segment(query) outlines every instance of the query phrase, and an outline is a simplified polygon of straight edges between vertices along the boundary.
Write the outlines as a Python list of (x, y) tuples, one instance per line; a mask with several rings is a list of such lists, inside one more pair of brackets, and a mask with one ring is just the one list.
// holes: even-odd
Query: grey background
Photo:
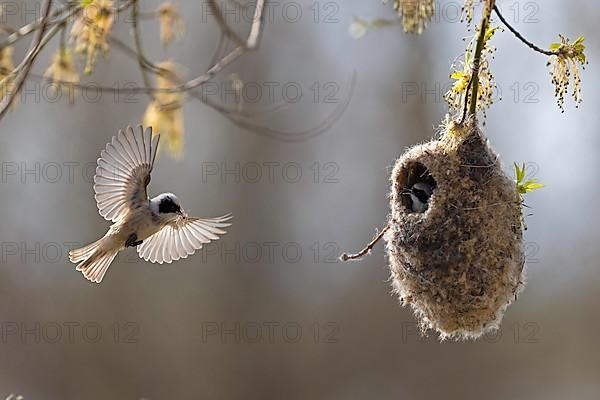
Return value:
[[(584, 103), (577, 111), (569, 97), (564, 115), (556, 106), (545, 57), (530, 51), (506, 31), (493, 38), (499, 52), (491, 65), (502, 90), (502, 100), (491, 106), (485, 131), (509, 171), (513, 161), (529, 161), (540, 167), (537, 176), (547, 187), (526, 197), (533, 216), (528, 218), (528, 285), (518, 301), (509, 308), (499, 333), (474, 343), (438, 343), (433, 334), (424, 342), (416, 333), (414, 316), (391, 295), (385, 256), (381, 244), (362, 262), (343, 264), (329, 261), (328, 254), (358, 250), (386, 220), (389, 169), (406, 147), (429, 138), (447, 110), (440, 93), (407, 95), (408, 85), (445, 86), (452, 62), (464, 49), (465, 29), (444, 0), (437, 21), (420, 37), (403, 34), (399, 28), (388, 28), (354, 41), (347, 32), (354, 16), (394, 17), (390, 6), (374, 1), (322, 3), (317, 23), (309, 1), (294, 3), (304, 13), (298, 22), (275, 6), (272, 21), (266, 24), (259, 51), (247, 55), (219, 75), (218, 82), (234, 71), (246, 82), (299, 83), (305, 98), (280, 112), (263, 115), (260, 121), (278, 129), (298, 131), (315, 126), (333, 112), (336, 105), (325, 103), (323, 92), (316, 103), (308, 86), (333, 82), (339, 87), (338, 100), (347, 97), (351, 75), (356, 72), (357, 85), (348, 110), (328, 132), (301, 143), (284, 143), (239, 128), (197, 100), (185, 103), (185, 157), (178, 162), (162, 152), (150, 188), (152, 194), (173, 190), (192, 213), (212, 217), (231, 211), (236, 217), (228, 235), (207, 252), (170, 265), (152, 265), (137, 259), (133, 249), (118, 257), (101, 286), (90, 284), (68, 263), (66, 242), (93, 242), (109, 227), (97, 213), (90, 181), (82, 176), (109, 139), (122, 127), (139, 122), (148, 100), (140, 94), (132, 104), (104, 93), (98, 103), (80, 99), (71, 107), (65, 100), (53, 103), (30, 94), (0, 124), (0, 158), (5, 168), (17, 164), (19, 173), (6, 176), (1, 185), (0, 232), (3, 247), (0, 286), (0, 318), (4, 332), (15, 325), (19, 331), (0, 342), (0, 396), (18, 392), (28, 399), (131, 399), (140, 398), (275, 399), (434, 399), (597, 399), (600, 388), (598, 245), (598, 116), (598, 13), (595, 1), (499, 1), (507, 17), (527, 37), (545, 48), (561, 32), (572, 38), (585, 33), (590, 65), (582, 74)], [(207, 68), (219, 31), (210, 18), (203, 24), (201, 3), (179, 2), (187, 24), (186, 39), (162, 51), (156, 22), (143, 22), (144, 39), (150, 59), (174, 58), (191, 78)], [(99, 61), (94, 76), (85, 79), (108, 85), (142, 81), (133, 61), (112, 47), (108, 59)], [(202, 174), (204, 166), (263, 165), (260, 182)], [(239, 323), (240, 341), (232, 334), (203, 337), (203, 330), (223, 324), (231, 330)], [(295, 162), (303, 174), (296, 184), (282, 174), (284, 164)], [(56, 46), (53, 42), (33, 68), (43, 73)], [(127, 22), (115, 24), (114, 34), (132, 44)], [(334, 163), (336, 182), (324, 183), (326, 163)], [(41, 178), (20, 175), (24, 166), (32, 170), (38, 162)], [(264, 163), (280, 162), (270, 183)], [(52, 162), (62, 165), (59, 182), (53, 181)], [(160, 3), (144, 0), (142, 9), (149, 12)], [(77, 163), (71, 183), (65, 162)], [(16, 47), (16, 59), (24, 57), (26, 42)], [(34, 330), (39, 322), (40, 341), (22, 329)], [(66, 323), (78, 323), (71, 341)], [(264, 99), (248, 109), (274, 106)], [(55, 324), (60, 325), (62, 336), (54, 344)], [(318, 162), (320, 175), (315, 184), (312, 166)], [(298, 341), (293, 343), (295, 325), (303, 329)], [(277, 324), (271, 341), (266, 323)], [(103, 334), (94, 344), (95, 326), (100, 326)], [(255, 328), (260, 325), (262, 336), (254, 343)], [(322, 21), (331, 11), (337, 22)], [(22, 18), (10, 17), (9, 24), (17, 26)], [(248, 26), (241, 20), (237, 27), (242, 34)], [(303, 253), (293, 262), (298, 247)], [(276, 248), (270, 259), (268, 246)], [(95, 324), (84, 334), (85, 324)]]

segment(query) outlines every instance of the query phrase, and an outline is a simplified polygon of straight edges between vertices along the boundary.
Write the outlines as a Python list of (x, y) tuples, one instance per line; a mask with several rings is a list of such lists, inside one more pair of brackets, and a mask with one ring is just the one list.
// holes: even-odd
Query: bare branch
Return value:
[(379, 242), (390, 227), (389, 222), (381, 231), (381, 232), (377, 234), (367, 246), (359, 252), (355, 254), (351, 254), (343, 253), (340, 257), (340, 261), (352, 261), (357, 260), (362, 258), (366, 255), (370, 253), (374, 246)]
[[(247, 110), (236, 107), (232, 108), (212, 101), (194, 90), (203, 85), (245, 53), (257, 49), (263, 27), (263, 13), (266, 0), (256, 0), (253, 19), (246, 40), (242, 39), (230, 29), (219, 10), (215, 0), (210, 3), (221, 31), (220, 37), (209, 65), (205, 72), (190, 80), (182, 82), (169, 71), (155, 64), (146, 57), (143, 49), (139, 21), (143, 18), (155, 16), (155, 14), (141, 13), (139, 9), (139, 0), (128, 0), (116, 8), (113, 12), (117, 13), (133, 6), (132, 21), (132, 31), (134, 38), (134, 49), (119, 39), (109, 34), (108, 39), (126, 55), (136, 60), (141, 70), (143, 86), (120, 88), (93, 85), (94, 89), (105, 92), (133, 94), (138, 93), (148, 94), (154, 101), (156, 93), (188, 93), (190, 97), (207, 105), (236, 125), (258, 134), (284, 141), (294, 142), (303, 141), (321, 134), (330, 128), (345, 112), (352, 98), (357, 76), (353, 74), (348, 95), (324, 121), (312, 128), (297, 132), (289, 132), (264, 126), (251, 120), (262, 114), (278, 112), (290, 104), (284, 102), (262, 110)], [(64, 34), (68, 20), (83, 10), (79, 2), (69, 3), (68, 12), (61, 11), (48, 14), (48, 9), (44, 9), (44, 15), (34, 22), (15, 30), (5, 29), (12, 33), (8, 40), (0, 45), (7, 46), (33, 32), (37, 32), (29, 53), (16, 68), (8, 73), (17, 77), (17, 90), (4, 97), (1, 104), (0, 120), (27, 79), (35, 79), (82, 90), (90, 86), (77, 82), (56, 81), (30, 72), (33, 62), (40, 51), (59, 30)], [(163, 88), (151, 86), (149, 73), (169, 77), (174, 83), (173, 87)], [(222, 54), (227, 49), (229, 38), (234, 44), (234, 48)], [(60, 45), (64, 47), (64, 37)]]
[(501, 13), (497, 5), (494, 5), (493, 9), (496, 14), (501, 21), (517, 38), (533, 50), (540, 53), (549, 56), (557, 55), (555, 54), (557, 53), (549, 50), (545, 50), (539, 47), (533, 43), (529, 41), (519, 32), (515, 28), (511, 26)]
[[(41, 27), (33, 41), (29, 51), (22, 62), (15, 68), (14, 74), (16, 74), (16, 86), (15, 90), (7, 94), (0, 101), (0, 121), (9, 109), (15, 97), (19, 93), (34, 62), (42, 46), (42, 44), (50, 11), (52, 0), (46, 0), (42, 13)], [(55, 25), (53, 32), (48, 34), (52, 36), (57, 32), (59, 25)]]

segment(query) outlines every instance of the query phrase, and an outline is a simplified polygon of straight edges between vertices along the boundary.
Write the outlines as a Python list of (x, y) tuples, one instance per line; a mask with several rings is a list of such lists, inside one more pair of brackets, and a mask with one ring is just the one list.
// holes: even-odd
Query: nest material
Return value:
[[(441, 138), (409, 149), (396, 163), (391, 178), (391, 218), (389, 231), (385, 237), (394, 288), (403, 304), (410, 304), (421, 323), (423, 329), (433, 329), (439, 332), (442, 338), (476, 338), (488, 331), (497, 328), (508, 305), (514, 300), (524, 284), (523, 270), (524, 262), (522, 239), (521, 210), (514, 183), (502, 170), (498, 157), (488, 145), (475, 121), (464, 126), (450, 125)], [(410, 192), (419, 181), (427, 185), (433, 190), (426, 202), (426, 209), (416, 211)]]

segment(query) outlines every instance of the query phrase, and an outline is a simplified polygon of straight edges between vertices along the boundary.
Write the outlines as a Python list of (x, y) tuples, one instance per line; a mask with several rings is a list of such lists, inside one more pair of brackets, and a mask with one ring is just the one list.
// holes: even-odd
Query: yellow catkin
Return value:
[(185, 31), (185, 26), (178, 8), (172, 2), (166, 2), (161, 4), (157, 10), (157, 14), (159, 19), (161, 43), (165, 46), (173, 41), (181, 39)]
[(90, 74), (93, 70), (98, 51), (107, 52), (109, 47), (107, 42), (108, 36), (114, 21), (113, 0), (93, 0), (85, 7), (78, 18), (74, 22), (70, 35), (75, 44), (75, 51), (85, 56), (86, 60), (84, 71), (85, 74)]
[(394, 8), (399, 14), (405, 32), (420, 34), (423, 32), (426, 27), (428, 22), (432, 19), (435, 13), (435, 4), (434, 0), (394, 0)]
[(43, 76), (53, 81), (54, 87), (54, 91), (57, 91), (65, 87), (68, 91), (70, 103), (74, 101), (75, 89), (73, 85), (79, 83), (80, 79), (74, 63), (72, 51), (68, 49), (61, 50), (59, 49), (55, 55), (49, 68), (45, 72)]
[[(158, 92), (154, 94), (154, 100), (148, 105), (143, 118), (143, 125), (152, 127), (154, 133), (160, 133), (162, 143), (170, 155), (176, 158), (181, 158), (183, 154), (184, 138), (184, 130), (183, 107), (184, 95), (179, 92)], [(156, 83), (157, 88), (162, 89), (166, 89), (174, 87), (180, 81), (176, 71), (177, 67), (170, 61), (165, 61), (157, 66), (165, 71), (164, 75), (157, 76)]]
[[(13, 60), (13, 48), (10, 46), (0, 49), (0, 100), (4, 99), (5, 97), (10, 95), (16, 91), (16, 84), (12, 73), (15, 67)], [(14, 104), (14, 98), (11, 106), (11, 110), (15, 103)]]

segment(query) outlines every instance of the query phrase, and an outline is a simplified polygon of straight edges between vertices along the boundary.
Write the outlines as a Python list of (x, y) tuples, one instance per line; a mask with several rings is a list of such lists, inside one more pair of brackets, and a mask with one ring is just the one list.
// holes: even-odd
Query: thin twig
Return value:
[[(262, 28), (263, 24), (263, 13), (265, 0), (257, 0), (256, 4), (255, 13), (248, 37), (244, 45), (236, 47), (212, 65), (202, 74), (186, 82), (167, 88), (154, 88), (147, 85), (144, 87), (139, 87), (128, 89), (128, 93), (152, 93), (156, 92), (169, 93), (175, 93), (186, 92), (199, 87), (207, 82), (219, 72), (238, 58), (246, 51), (256, 49)], [(168, 71), (156, 66), (146, 59), (142, 53), (141, 62), (155, 73), (168, 73)], [(55, 23), (63, 23), (81, 10), (80, 6), (73, 8), (75, 9)], [(123, 11), (135, 3), (137, 0), (131, 0), (117, 8), (117, 12)], [(17, 73), (26, 65), (27, 58), (23, 63), (16, 68), (14, 72)], [(36, 21), (35, 26), (31, 28), (33, 30), (40, 29)], [(48, 22), (48, 17), (43, 20)]]
[(375, 236), (372, 240), (364, 249), (359, 252), (355, 254), (350, 254), (344, 253), (339, 257), (341, 261), (346, 261), (357, 260), (363, 257), (367, 254), (370, 253), (374, 246), (379, 242), (390, 227), (390, 222), (381, 230), (381, 232)]
[[(283, 131), (263, 126), (252, 121), (259, 113), (229, 108), (209, 100), (194, 90), (201, 86), (247, 51), (255, 50), (258, 46), (263, 26), (263, 12), (266, 0), (256, 0), (254, 17), (246, 40), (235, 40), (231, 30), (225, 23), (224, 19), (220, 19), (221, 34), (213, 57), (206, 72), (195, 78), (183, 83), (175, 81), (171, 88), (157, 88), (151, 86), (146, 72), (161, 75), (169, 74), (171, 72), (152, 63), (144, 55), (138, 21), (141, 15), (138, 0), (128, 0), (116, 8), (113, 12), (118, 13), (134, 5), (133, 26), (135, 49), (131, 48), (118, 39), (109, 36), (109, 39), (127, 54), (137, 60), (144, 79), (144, 87), (118, 88), (94, 85), (93, 88), (102, 91), (131, 94), (140, 93), (147, 93), (153, 98), (153, 93), (178, 93), (189, 92), (191, 98), (198, 100), (214, 109), (236, 125), (262, 135), (283, 141), (296, 142), (303, 141), (327, 131), (346, 111), (354, 92), (356, 75), (352, 77), (349, 94), (321, 124), (307, 130), (296, 132)], [(57, 13), (45, 14), (37, 20), (13, 32), (19, 32), (1, 45), (8, 45), (30, 33), (38, 31), (38, 36), (32, 41), (35, 45), (20, 65), (9, 73), (17, 76), (18, 90), (3, 99), (2, 105), (12, 103), (27, 79), (37, 79), (59, 84), (65, 83), (71, 87), (83, 90), (89, 86), (76, 82), (68, 82), (56, 81), (31, 73), (32, 63), (41, 50), (60, 29), (63, 37), (65, 33), (65, 26), (71, 17), (82, 11), (79, 1), (70, 3), (65, 15), (64, 9)], [(222, 51), (227, 49), (227, 39), (233, 39), (236, 45), (233, 49), (222, 55)], [(262, 112), (271, 113), (282, 109), (288, 104), (281, 104)], [(6, 113), (7, 107), (3, 108), (0, 118)], [(64, 47), (64, 36), (60, 45)]]
[[(194, 91), (189, 92), (190, 97), (210, 107), (219, 113), (235, 125), (248, 130), (256, 134), (285, 142), (296, 143), (305, 141), (320, 135), (330, 129), (346, 112), (352, 98), (356, 84), (356, 75), (354, 74), (350, 82), (350, 88), (348, 94), (345, 98), (327, 118), (317, 125), (311, 128), (301, 131), (286, 131), (276, 129), (256, 123), (250, 120), (262, 114), (277, 112), (290, 104), (284, 103), (268, 109), (251, 112), (241, 110), (231, 109), (210, 100), (201, 94)], [(38, 74), (30, 73), (27, 79), (51, 83), (58, 85), (65, 85), (82, 91), (88, 89), (92, 89), (101, 92), (132, 95), (136, 93), (135, 88), (102, 86), (94, 84), (93, 85), (75, 82), (55, 80)], [(0, 69), (0, 72), (4, 73), (8, 71)]]
[[(42, 17), (17, 29), (15, 29), (4, 26), (1, 29), (12, 31), (6, 40), (0, 43), (0, 49), (11, 45), (20, 39), (38, 30), (42, 27)], [(77, 0), (76, 2), (69, 3), (65, 9), (61, 8), (50, 15), (45, 22), (46, 28), (51, 27), (69, 22), (68, 20), (80, 10), (83, 8)], [(117, 14), (126, 10), (132, 5), (132, 0), (130, 0), (120, 5), (116, 8), (115, 13)], [(66, 12), (66, 15), (57, 19), (56, 18)], [(77, 11), (74, 14), (73, 11)]]
[(253, 17), (249, 35), (244, 46), (238, 46), (222, 58), (203, 74), (181, 85), (172, 87), (166, 92), (176, 92), (189, 90), (200, 86), (207, 82), (215, 75), (242, 55), (247, 50), (252, 50), (256, 49), (263, 25), (263, 13), (265, 2), (265, 0), (257, 0), (256, 3), (254, 17)]
[(192, 92), (192, 96), (208, 105), (214, 109), (237, 126), (247, 129), (256, 134), (285, 142), (297, 143), (306, 141), (322, 134), (331, 128), (345, 113), (353, 96), (356, 85), (356, 72), (354, 72), (350, 83), (350, 88), (347, 96), (326, 119), (317, 126), (301, 131), (293, 132), (280, 130), (260, 125), (248, 120), (248, 117), (237, 111), (228, 109), (218, 104), (213, 103), (205, 99), (201, 99), (198, 93)]
[[(138, 63), (141, 71), (143, 81), (145, 86), (148, 87), (150, 86), (150, 79), (147, 73), (146, 64), (151, 64), (144, 55), (141, 36), (139, 26), (139, 0), (133, 0), (132, 28), (137, 56)], [(155, 97), (152, 92), (146, 92), (151, 99), (151, 100), (155, 100)]]
[(230, 28), (226, 22), (225, 18), (221, 12), (219, 5), (216, 0), (209, 0), (209, 5), (210, 9), (214, 16), (222, 32), (238, 46), (246, 47), (247, 42), (241, 38)]
[[(221, 58), (202, 74), (184, 83), (167, 88), (155, 90), (167, 93), (174, 93), (185, 92), (200, 87), (214, 77), (218, 73), (237, 59), (248, 50), (252, 50), (256, 49), (262, 28), (263, 24), (263, 12), (265, 0), (257, 0), (253, 20), (248, 37), (244, 46), (238, 46)], [(132, 90), (135, 92), (147, 92), (151, 88), (137, 88)]]
[[(36, 31), (42, 27), (42, 18), (40, 17), (39, 19), (23, 26), (17, 29), (4, 27), (4, 29), (12, 31), (8, 37), (4, 42), (0, 42), (0, 48), (4, 48), (11, 45), (20, 39)], [(55, 20), (53, 20), (64, 12), (63, 8), (59, 10), (51, 14), (49, 20), (50, 21), (46, 20), (46, 26), (53, 26), (53, 25), (65, 23), (71, 14), (70, 13), (65, 17)], [(71, 6), (70, 8), (79, 8), (79, 6)], [(69, 8), (66, 10), (69, 11)]]
[(220, 57), (222, 53), (223, 48), (224, 44), (226, 49), (227, 45), (225, 42), (226, 42), (227, 36), (226, 38), (226, 33), (221, 31), (221, 34), (218, 41), (217, 45), (211, 58), (210, 66), (214, 65), (218, 60)]
[[(5, 96), (0, 101), (0, 121), (8, 111), (12, 103), (16, 96), (20, 91), (33, 64), (36, 58), (39, 53), (46, 29), (46, 25), (50, 12), (52, 0), (46, 0), (42, 13), (41, 26), (36, 36), (33, 40), (29, 51), (23, 61), (15, 69), (17, 75), (16, 79), (17, 79), (15, 90)], [(53, 29), (52, 36), (56, 33), (57, 29)]]
[(543, 49), (531, 42), (527, 40), (524, 36), (508, 23), (501, 13), (497, 5), (494, 5), (493, 9), (496, 14), (500, 20), (516, 37), (533, 50), (540, 53), (545, 55), (550, 56), (556, 55), (556, 52), (548, 50)]

